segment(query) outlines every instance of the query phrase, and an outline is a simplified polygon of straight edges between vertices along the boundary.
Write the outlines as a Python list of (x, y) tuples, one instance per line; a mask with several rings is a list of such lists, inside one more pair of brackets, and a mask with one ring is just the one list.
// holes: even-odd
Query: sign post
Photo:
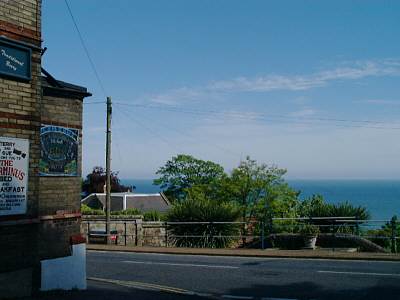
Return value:
[(27, 196), (29, 161), (29, 141), (30, 140), (4, 137), (0, 137), (0, 216), (25, 214), (27, 206)]

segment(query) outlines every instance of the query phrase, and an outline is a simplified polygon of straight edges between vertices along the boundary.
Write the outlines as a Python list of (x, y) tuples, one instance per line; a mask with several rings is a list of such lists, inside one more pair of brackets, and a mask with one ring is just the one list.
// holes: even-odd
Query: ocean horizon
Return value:
[[(389, 220), (394, 215), (400, 216), (400, 180), (389, 180), (381, 179), (377, 180), (369, 179), (314, 179), (288, 179), (287, 181), (290, 186), (296, 190), (300, 191), (300, 199), (304, 199), (318, 193), (323, 196), (328, 203), (335, 203), (347, 201), (353, 205), (366, 207), (369, 211), (373, 220)], [(122, 184), (136, 187), (135, 193), (156, 193), (160, 192), (160, 187), (153, 184), (153, 179), (121, 179)]]

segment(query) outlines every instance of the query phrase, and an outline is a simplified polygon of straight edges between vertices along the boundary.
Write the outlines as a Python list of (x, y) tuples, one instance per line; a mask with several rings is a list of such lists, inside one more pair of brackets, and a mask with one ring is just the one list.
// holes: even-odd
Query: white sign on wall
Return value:
[(9, 215), (26, 214), (27, 200), (28, 173), (29, 167), (29, 140), (25, 139), (21, 139), (4, 137), (0, 137), (0, 216)]

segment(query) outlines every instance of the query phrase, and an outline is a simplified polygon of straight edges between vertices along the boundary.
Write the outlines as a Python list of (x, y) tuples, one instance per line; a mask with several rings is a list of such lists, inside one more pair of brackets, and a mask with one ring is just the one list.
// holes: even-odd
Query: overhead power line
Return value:
[(175, 106), (148, 105), (142, 104), (134, 104), (117, 101), (116, 104), (124, 106), (148, 109), (153, 109), (163, 111), (196, 115), (221, 115), (232, 118), (265, 120), (271, 122), (302, 124), (315, 124), (317, 123), (323, 125), (329, 125), (339, 127), (362, 128), (379, 129), (400, 130), (400, 127), (394, 127), (389, 123), (381, 121), (364, 120), (344, 119), (330, 118), (308, 117), (299, 117), (280, 115), (257, 113), (250, 115), (245, 112), (228, 112), (212, 110), (188, 109)]
[(104, 101), (95, 101), (91, 102), (83, 102), (84, 105), (88, 105), (99, 104), (106, 104), (106, 102)]
[[(192, 136), (186, 132), (184, 131), (171, 126), (163, 122), (159, 122), (159, 120), (153, 121), (152, 119), (152, 123), (158, 123), (159, 127), (166, 128), (170, 131), (172, 131), (182, 136), (186, 139), (191, 141), (191, 143), (195, 143), (201, 145), (206, 144), (201, 142), (198, 140), (203, 138), (200, 136), (195, 136), (197, 137)], [(236, 158), (240, 157), (242, 155), (241, 154), (224, 147), (216, 143), (207, 143), (206, 142), (207, 146), (211, 146), (221, 151), (226, 154), (228, 154)], [(207, 140), (203, 139), (204, 143), (205, 142)], [(147, 116), (146, 119), (150, 119)]]
[(98, 73), (95, 65), (92, 59), (88, 49), (81, 33), (78, 26), (70, 6), (68, 2), (68, 0), (64, 0), (65, 3), (74, 25), (79, 37), (80, 41), (88, 59), (92, 69), (103, 93), (103, 94), (105, 98), (107, 94), (101, 79)]
[(145, 125), (141, 122), (134, 118), (123, 110), (116, 107), (115, 108), (116, 110), (126, 117), (130, 121), (135, 123), (149, 132), (155, 137), (161, 140), (171, 148), (178, 152), (183, 152), (174, 145), (168, 140), (158, 133), (152, 129)]

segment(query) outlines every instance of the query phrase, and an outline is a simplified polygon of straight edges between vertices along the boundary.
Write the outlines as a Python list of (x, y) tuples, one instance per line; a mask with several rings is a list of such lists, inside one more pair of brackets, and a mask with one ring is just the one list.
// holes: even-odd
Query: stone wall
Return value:
[(79, 129), (78, 153), (77, 176), (43, 176), (39, 177), (39, 197), (40, 201), (39, 208), (39, 213), (41, 221), (39, 232), (39, 255), (40, 259), (50, 259), (70, 255), (70, 238), (80, 234), (80, 203), (82, 159), (82, 121), (83, 99), (86, 92), (73, 92), (65, 89), (60, 91), (58, 87), (49, 87), (47, 81), (43, 87), (41, 103), (41, 124), (46, 125), (51, 125), (75, 129)]
[(32, 80), (28, 82), (24, 82), (0, 77), (0, 136), (18, 138), (29, 139), (30, 144), (29, 159), (29, 171), (27, 213), (23, 216), (0, 217), (0, 247), (1, 251), (0, 260), (0, 273), (7, 271), (19, 269), (25, 269), (32, 273), (32, 269), (38, 262), (37, 254), (38, 202), (39, 181), (38, 172), (38, 165), (40, 157), (40, 143), (39, 139), (40, 117), (41, 80), (40, 19), (40, 11), (41, 1), (31, 0), (14, 1), (10, 0), (1, 0), (0, 5), (0, 35), (26, 44), (32, 51), (32, 62), (31, 66)]
[[(41, 215), (55, 215), (60, 210), (68, 212), (79, 212), (80, 208), (81, 176), (75, 177), (40, 177), (40, 190), (39, 194), (40, 200), (40, 204), (39, 211)], [(44, 95), (42, 100), (41, 111), (41, 120), (42, 124), (50, 125), (54, 125), (71, 128), (82, 130), (82, 99), (75, 99), (59, 97), (49, 96)], [(80, 139), (78, 151), (78, 174), (81, 174), (82, 150), (82, 136), (80, 133)]]
[(0, 32), (4, 35), (12, 39), (28, 42), (40, 46), (41, 42), (41, 0), (2, 0), (0, 3)]
[[(128, 217), (124, 216), (112, 216), (110, 227), (111, 230), (116, 230), (118, 234), (118, 238), (117, 245), (140, 246), (155, 246), (162, 247), (167, 246), (166, 241), (166, 227), (164, 222), (145, 222), (142, 220), (142, 216), (132, 216)], [(95, 238), (91, 241), (89, 240), (88, 231), (105, 231), (105, 216), (83, 216), (81, 224), (81, 234), (86, 237), (88, 242), (96, 242)], [(99, 238), (98, 242), (101, 242)]]
[[(0, 260), (0, 295), (20, 296), (28, 294), (32, 288), (33, 276), (39, 263), (37, 247), (38, 219), (38, 192), (39, 188), (38, 179), (38, 165), (40, 157), (40, 151), (39, 144), (41, 80), (41, 48), (40, 11), (41, 1), (31, 0), (12, 1), (8, 0), (1, 0), (0, 5), (0, 35), (26, 44), (32, 51), (32, 62), (31, 66), (32, 80), (28, 82), (23, 82), (0, 77), (0, 136), (18, 138), (29, 139), (30, 144), (29, 159), (29, 171), (27, 213), (22, 217), (0, 217), (0, 247), (1, 251)], [(15, 282), (20, 282), (17, 289), (11, 285)]]

